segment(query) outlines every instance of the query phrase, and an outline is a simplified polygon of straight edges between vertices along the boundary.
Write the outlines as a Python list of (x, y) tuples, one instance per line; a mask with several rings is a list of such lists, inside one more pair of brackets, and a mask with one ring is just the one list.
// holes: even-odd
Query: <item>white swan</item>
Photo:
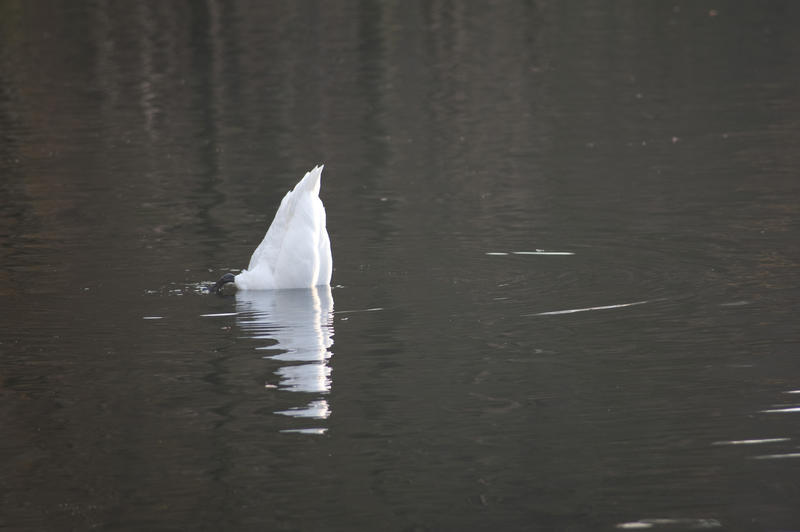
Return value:
[(332, 259), (329, 236), (326, 229), (326, 213), (322, 202), (319, 197), (320, 181), (323, 165), (319, 165), (305, 175), (295, 187), (285, 195), (263, 240), (253, 253), (247, 268), (237, 275), (225, 274), (210, 291), (221, 294), (231, 282), (239, 290), (262, 290), (304, 288), (329, 285), (332, 272)]

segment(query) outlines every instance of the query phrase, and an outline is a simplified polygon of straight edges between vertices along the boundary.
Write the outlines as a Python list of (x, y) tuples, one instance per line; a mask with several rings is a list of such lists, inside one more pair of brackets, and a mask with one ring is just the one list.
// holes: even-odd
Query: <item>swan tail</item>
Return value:
[(325, 164), (317, 166), (306, 174), (290, 193), (295, 193), (307, 191), (316, 196), (319, 196), (321, 173)]

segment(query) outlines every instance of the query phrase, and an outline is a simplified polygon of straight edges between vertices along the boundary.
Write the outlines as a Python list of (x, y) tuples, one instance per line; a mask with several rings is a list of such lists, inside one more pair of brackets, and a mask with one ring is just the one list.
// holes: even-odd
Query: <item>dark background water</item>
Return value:
[[(800, 414), (799, 285), (800, 4), (793, 2), (376, 2), (28, 2), (0, 1), (0, 530), (580, 530), (653, 529), (800, 530)], [(202, 294), (200, 284), (247, 263), (286, 189), (320, 161), (334, 260), (333, 290), (218, 298)], [(512, 254), (539, 249), (568, 252), (572, 255)]]

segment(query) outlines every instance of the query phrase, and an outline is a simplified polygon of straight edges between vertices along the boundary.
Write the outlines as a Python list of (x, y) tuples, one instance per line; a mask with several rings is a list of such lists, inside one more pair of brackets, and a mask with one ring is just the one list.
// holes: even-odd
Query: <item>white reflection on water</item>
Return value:
[[(259, 348), (275, 352), (264, 357), (288, 363), (275, 371), (280, 380), (278, 387), (283, 390), (320, 394), (326, 394), (331, 388), (331, 370), (327, 362), (332, 355), (330, 348), (333, 344), (333, 301), (330, 286), (307, 289), (266, 291), (240, 291), (236, 293), (237, 324), (250, 338), (270, 340), (270, 344)], [(304, 406), (281, 411), (275, 413), (297, 417), (323, 419), (330, 416), (330, 407), (326, 399), (318, 396)]]
[(754, 459), (763, 460), (777, 459), (796, 458), (800, 458), (800, 453), (786, 453), (782, 454), (773, 454), (753, 456)]
[(800, 412), (800, 406), (790, 406), (792, 407), (781, 408), (777, 408), (762, 410), (759, 412), (766, 413), (789, 413)]
[(328, 402), (324, 400), (310, 402), (305, 408), (292, 408), (287, 410), (275, 412), (275, 413), (296, 417), (325, 418), (329, 417), (330, 413)]
[(628, 530), (652, 529), (652, 528), (665, 526), (670, 527), (679, 527), (692, 530), (713, 529), (722, 527), (722, 524), (716, 519), (678, 518), (648, 518), (630, 522), (616, 524), (616, 528)]
[(533, 251), (490, 252), (484, 253), (489, 256), (508, 256), (509, 254), (518, 255), (528, 255), (551, 256), (571, 256), (576, 254), (574, 252), (564, 251), (552, 251), (537, 249)]
[(790, 441), (790, 438), (782, 437), (778, 438), (749, 439), (743, 440), (737, 440), (717, 441), (712, 443), (712, 445), (753, 445), (773, 443), (783, 442)]
[(532, 314), (525, 314), (524, 317), (531, 316), (536, 316), (557, 315), (602, 310), (606, 310), (622, 308), (640, 305), (648, 303), (650, 301), (639, 301), (635, 302), (610, 305), (589, 307), (572, 309), (552, 311), (543, 312)]

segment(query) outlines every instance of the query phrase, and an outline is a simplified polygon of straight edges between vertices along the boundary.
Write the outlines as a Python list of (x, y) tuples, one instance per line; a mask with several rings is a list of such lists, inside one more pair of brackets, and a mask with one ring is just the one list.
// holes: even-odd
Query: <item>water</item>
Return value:
[[(0, 528), (10, 530), (487, 530), (795, 530), (800, 528), (800, 403), (798, 249), (798, 6), (790, 2), (720, 4), (688, 2), (421, 4), (365, 2), (255, 4), (213, 1), (202, 4), (69, 2), (0, 4), (0, 318)], [(202, 285), (248, 263), (284, 192), (320, 161), (335, 267), (332, 289), (216, 298), (202, 293)]]

